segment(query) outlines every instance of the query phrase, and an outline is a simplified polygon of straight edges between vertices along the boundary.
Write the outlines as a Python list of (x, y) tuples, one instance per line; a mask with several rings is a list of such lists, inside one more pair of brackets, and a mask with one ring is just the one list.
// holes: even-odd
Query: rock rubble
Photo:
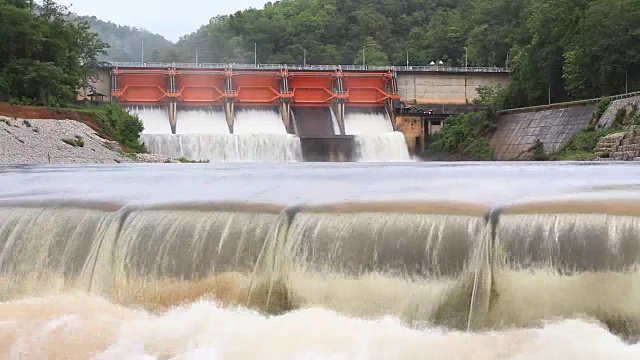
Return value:
[(595, 154), (598, 158), (603, 159), (629, 161), (640, 161), (640, 130), (637, 129), (629, 131), (610, 134), (601, 138), (595, 150)]

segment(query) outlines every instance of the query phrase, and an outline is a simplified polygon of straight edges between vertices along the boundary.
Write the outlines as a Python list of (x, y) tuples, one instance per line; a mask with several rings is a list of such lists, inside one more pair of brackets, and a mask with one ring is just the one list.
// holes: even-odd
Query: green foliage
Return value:
[(66, 138), (62, 139), (62, 141), (74, 147), (84, 147), (85, 143), (81, 136), (76, 135), (75, 137), (71, 138)]
[(441, 134), (435, 136), (429, 150), (460, 154), (472, 157), (478, 160), (488, 161), (493, 159), (494, 151), (489, 145), (487, 138), (493, 130), (495, 126), (495, 114), (487, 111), (473, 113), (461, 114), (451, 117), (445, 121)]
[(610, 129), (596, 129), (595, 125), (591, 125), (584, 129), (583, 129), (575, 135), (555, 153), (551, 157), (552, 160), (592, 160), (596, 158), (594, 151), (600, 139), (601, 138), (612, 133), (624, 131), (616, 126)]
[(610, 98), (602, 98), (598, 101), (594, 115), (594, 121), (598, 121), (606, 111), (609, 107), (611, 103), (612, 102)]
[(133, 153), (128, 153), (122, 150), (120, 150), (119, 154), (124, 157), (126, 157), (132, 160), (137, 161), (137, 158), (135, 154)]
[(631, 125), (640, 125), (640, 113), (636, 104), (633, 104), (628, 111), (627, 108), (622, 108), (617, 111), (613, 120), (612, 127), (621, 127)]
[(549, 159), (549, 156), (545, 153), (544, 148), (544, 144), (540, 139), (536, 139), (536, 140), (533, 147), (532, 148), (532, 160), (537, 161), (545, 161)]
[(27, 120), (25, 120), (27, 119), (23, 120), (23, 124), (27, 127), (30, 128), (32, 127), (31, 123)]
[(146, 152), (146, 148), (140, 141), (140, 135), (144, 129), (143, 123), (136, 115), (132, 115), (123, 108), (115, 104), (105, 104), (101, 107), (80, 109), (77, 111), (87, 113), (98, 122), (104, 132), (126, 147), (136, 152)]
[(181, 157), (177, 159), (180, 163), (208, 163), (211, 161), (207, 160), (191, 160), (185, 158), (185, 157)]
[(99, 56), (105, 54), (106, 44), (99, 40), (98, 36), (89, 30), (89, 24), (80, 20), (68, 20), (68, 12), (66, 8), (58, 5), (52, 0), (45, 0), (37, 4), (30, 1), (16, 1), (0, 0), (0, 101), (9, 101), (13, 103), (53, 106), (63, 106), (75, 100), (76, 89), (85, 86), (94, 74)]
[(163, 58), (168, 61), (193, 61), (196, 48), (200, 50), (200, 62), (253, 63), (256, 43), (259, 63), (302, 63), (305, 50), (308, 64), (362, 64), (362, 48), (369, 65), (405, 65), (408, 53), (410, 65), (428, 65), (433, 61), (456, 66), (465, 65), (465, 59), (469, 66), (509, 66), (512, 72), (510, 89), (505, 107), (517, 107), (605, 96), (624, 92), (626, 75), (630, 91), (640, 89), (640, 0), (457, 0), (453, 1), (431, 0), (291, 0), (268, 3), (263, 9), (250, 9), (226, 16), (218, 16), (194, 33), (182, 38), (173, 49), (165, 51)]

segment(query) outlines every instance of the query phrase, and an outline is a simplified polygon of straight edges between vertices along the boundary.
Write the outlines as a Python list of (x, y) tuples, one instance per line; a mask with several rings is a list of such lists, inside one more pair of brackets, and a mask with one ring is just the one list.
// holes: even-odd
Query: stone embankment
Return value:
[(129, 163), (135, 161), (122, 155), (121, 148), (117, 142), (107, 140), (101, 137), (91, 128), (85, 124), (74, 120), (20, 119), (0, 116), (0, 164), (61, 164), (84, 163)]
[(610, 134), (601, 138), (599, 141), (595, 151), (595, 154), (598, 158), (603, 159), (629, 161), (640, 161), (640, 129), (635, 129), (630, 131)]
[(156, 154), (136, 154), (137, 162), (142, 163), (180, 163), (180, 161), (176, 159), (167, 156)]
[(179, 163), (178, 160), (166, 156), (150, 154), (137, 154), (133, 156), (125, 154), (122, 148), (118, 142), (105, 139), (98, 134), (95, 130), (83, 122), (72, 120), (40, 119), (23, 119), (0, 116), (0, 165), (34, 165), (38, 164), (111, 163)]

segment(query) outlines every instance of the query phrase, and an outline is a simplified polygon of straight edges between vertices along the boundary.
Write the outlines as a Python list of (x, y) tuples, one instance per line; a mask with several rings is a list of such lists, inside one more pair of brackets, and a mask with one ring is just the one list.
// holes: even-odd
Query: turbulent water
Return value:
[(171, 126), (169, 120), (168, 108), (159, 106), (157, 107), (134, 106), (126, 108), (130, 113), (137, 115), (144, 124), (143, 134), (171, 134)]
[(234, 127), (234, 134), (288, 134), (280, 115), (277, 111), (269, 109), (259, 110), (261, 109), (245, 109), (237, 111)]
[(399, 162), (411, 160), (404, 135), (400, 132), (394, 132), (391, 121), (385, 112), (375, 112), (373, 113), (348, 113), (345, 117), (345, 130), (347, 135), (356, 135), (355, 142), (356, 160), (362, 162)]
[[(0, 193), (0, 358), (119, 359), (126, 358), (303, 359), (327, 358), (346, 359), (432, 358), (437, 359), (638, 359), (640, 346), (633, 344), (640, 334), (640, 201), (637, 184), (637, 167), (595, 166), (431, 166), (412, 164), (389, 166), (359, 165), (352, 167), (289, 165), (277, 167), (239, 165), (186, 167), (6, 168)], [(484, 188), (477, 198), (469, 189)], [(545, 189), (532, 185), (545, 179)]]
[(199, 134), (170, 135), (143, 135), (142, 138), (150, 153), (159, 154), (177, 158), (182, 157), (192, 160), (209, 160), (215, 162), (295, 162), (302, 161), (302, 152), (299, 138), (286, 134), (282, 135), (266, 134), (261, 135)]
[(226, 120), (225, 112), (221, 109), (205, 108), (196, 108), (194, 109), (182, 109), (177, 112), (176, 131), (177, 134), (229, 134), (229, 129)]

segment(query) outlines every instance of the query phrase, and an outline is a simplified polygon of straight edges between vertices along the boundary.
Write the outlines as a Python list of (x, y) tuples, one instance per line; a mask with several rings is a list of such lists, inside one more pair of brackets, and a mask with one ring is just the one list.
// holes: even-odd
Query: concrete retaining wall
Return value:
[(498, 115), (497, 128), (490, 140), (491, 146), (496, 150), (495, 155), (496, 160), (514, 160), (522, 153), (531, 148), (538, 138), (544, 143), (545, 152), (550, 153), (556, 151), (574, 135), (587, 126), (592, 121), (595, 104), (585, 104), (571, 107), (512, 113)]
[(398, 76), (398, 91), (402, 101), (411, 104), (463, 104), (472, 103), (477, 96), (477, 87), (481, 85), (508, 84), (508, 73), (434, 73), (400, 73)]

